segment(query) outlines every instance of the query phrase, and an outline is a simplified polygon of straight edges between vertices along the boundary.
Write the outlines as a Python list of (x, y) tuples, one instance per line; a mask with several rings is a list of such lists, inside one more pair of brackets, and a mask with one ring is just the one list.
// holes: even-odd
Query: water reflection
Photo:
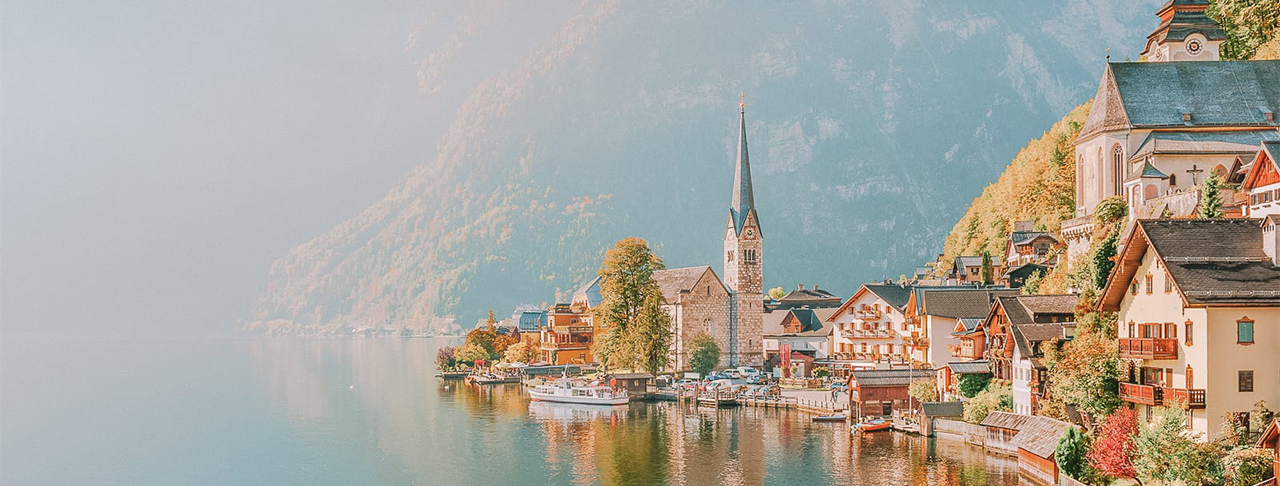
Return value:
[(612, 408), (530, 401), (518, 385), (479, 386), (434, 379), (435, 348), (443, 343), (420, 339), (274, 340), (253, 341), (250, 354), (275, 409), (304, 432), (351, 442), (353, 449), (372, 447), (388, 470), (390, 484), (577, 484), (628, 485), (673, 484), (710, 485), (805, 484), (872, 485), (897, 484), (1017, 484), (1016, 465), (960, 443), (887, 433), (850, 437), (847, 424), (813, 424), (807, 415), (768, 409), (702, 409), (674, 403), (647, 403)]

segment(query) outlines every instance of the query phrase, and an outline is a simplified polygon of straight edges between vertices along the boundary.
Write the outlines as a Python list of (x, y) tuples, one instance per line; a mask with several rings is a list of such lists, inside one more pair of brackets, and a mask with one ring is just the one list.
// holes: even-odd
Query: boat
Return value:
[(814, 416), (811, 421), (818, 422), (844, 422), (847, 420), (847, 416), (843, 414), (833, 414), (829, 415)]
[(851, 429), (852, 432), (871, 432), (887, 430), (891, 427), (891, 422), (884, 420), (870, 420), (855, 424)]
[(529, 389), (532, 400), (559, 403), (568, 403), (590, 405), (606, 405), (611, 406), (629, 404), (630, 398), (625, 390), (615, 390), (609, 386), (580, 384), (566, 378), (562, 378), (550, 384), (537, 385)]
[(438, 377), (447, 380), (458, 380), (463, 379), (470, 373), (463, 371), (446, 371), (435, 374)]
[(508, 383), (518, 383), (519, 381), (518, 377), (510, 377), (489, 373), (482, 373), (469, 375), (464, 379), (470, 383), (482, 385), (488, 385)]

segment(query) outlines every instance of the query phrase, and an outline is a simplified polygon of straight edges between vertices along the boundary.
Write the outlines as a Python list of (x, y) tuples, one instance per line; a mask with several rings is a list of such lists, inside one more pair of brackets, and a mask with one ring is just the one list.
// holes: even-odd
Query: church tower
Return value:
[(758, 215), (754, 203), (745, 124), (745, 102), (740, 104), (740, 130), (733, 189), (724, 239), (724, 281), (730, 292), (730, 324), (727, 339), (727, 364), (731, 366), (757, 366), (763, 364), (763, 313), (762, 236)]
[(1147, 43), (1141, 54), (1150, 62), (1185, 61), (1219, 61), (1219, 46), (1226, 38), (1226, 34), (1217, 23), (1207, 15), (1208, 0), (1170, 0), (1156, 13), (1161, 19), (1161, 23), (1153, 33), (1149, 35)]

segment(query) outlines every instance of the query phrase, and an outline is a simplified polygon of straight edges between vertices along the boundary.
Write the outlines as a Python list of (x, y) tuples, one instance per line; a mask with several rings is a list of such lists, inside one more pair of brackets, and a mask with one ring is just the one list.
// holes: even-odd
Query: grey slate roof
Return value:
[[(982, 256), (958, 256), (955, 261), (957, 266), (966, 267), (981, 266), (982, 262)], [(993, 266), (995, 263), (993, 257)]]
[(1064, 434), (1071, 425), (1049, 417), (1039, 416), (1032, 416), (1025, 420), (1019, 428), (1018, 434), (1011, 440), (1010, 445), (1019, 449), (1025, 450), (1041, 458), (1050, 458), (1055, 452), (1058, 444)]
[(951, 369), (952, 373), (959, 374), (980, 374), (991, 373), (989, 362), (985, 360), (977, 361), (964, 361), (947, 363), (947, 367)]
[[(745, 108), (740, 114), (740, 136), (735, 169), (734, 184), (730, 209), (730, 216), (737, 234), (741, 234), (742, 229), (750, 214), (755, 211), (750, 168), (747, 139), (745, 125)], [(759, 225), (757, 214), (757, 225)]]
[(1230, 131), (1169, 131), (1153, 132), (1148, 135), (1129, 159), (1137, 160), (1153, 154), (1238, 154), (1243, 155), (1255, 153), (1262, 142), (1280, 140), (1280, 132), (1273, 129)]
[(983, 318), (987, 316), (995, 299), (1000, 296), (1018, 295), (1019, 291), (1015, 289), (972, 289), (938, 290), (932, 290), (923, 292), (920, 297), (924, 300), (922, 314), (958, 319), (963, 318)]
[(1074, 322), (1061, 322), (1059, 323), (1035, 323), (1013, 324), (1011, 328), (1011, 332), (1022, 356), (1030, 359), (1044, 355), (1043, 351), (1033, 345), (1050, 339), (1063, 337), (1064, 329), (1075, 326)]
[[(1031, 231), (1015, 231), (1010, 233), (1009, 240), (1015, 246), (1028, 243), (1042, 236), (1048, 236), (1056, 242), (1057, 238), (1051, 232)], [(981, 258), (979, 257), (978, 263), (981, 264)]]
[[(1144, 128), (1172, 128), (1193, 126), (1280, 127), (1280, 117), (1266, 122), (1265, 112), (1280, 113), (1280, 83), (1273, 81), (1280, 78), (1280, 61), (1181, 61), (1175, 62), (1108, 63), (1091, 111), (1077, 140), (1084, 141), (1101, 132), (1131, 127)], [(1183, 113), (1191, 114), (1190, 122), (1184, 121)]]
[(963, 415), (963, 403), (958, 401), (950, 402), (928, 402), (922, 403), (923, 414), (932, 417), (959, 417)]
[(797, 289), (789, 292), (779, 300), (780, 304), (792, 306), (798, 306), (807, 305), (811, 307), (830, 305), (839, 306), (841, 301), (839, 297), (825, 290), (819, 289)]
[(899, 310), (903, 310), (908, 301), (913, 287), (907, 286), (906, 287), (893, 284), (865, 284), (864, 287), (874, 294)]
[(850, 372), (857, 386), (868, 387), (907, 386), (914, 380), (930, 379), (936, 374), (934, 369), (895, 369), (891, 370), (858, 370)]
[[(818, 337), (831, 335), (834, 328), (833, 324), (825, 321), (838, 310), (834, 308), (820, 308), (816, 309), (798, 308), (779, 310), (764, 314), (763, 335), (770, 337), (800, 337), (811, 336)], [(788, 314), (793, 314), (805, 326), (800, 333), (786, 333), (782, 323)]]
[(1190, 304), (1212, 304), (1245, 303), (1267, 305), (1280, 305), (1280, 268), (1272, 264), (1263, 251), (1260, 219), (1193, 219), (1189, 220), (1139, 220), (1142, 229), (1153, 247), (1164, 261), (1171, 276)]
[(679, 302), (681, 291), (690, 291), (704, 273), (711, 270), (708, 265), (660, 270), (653, 273), (653, 278), (661, 291), (666, 302), (671, 305)]
[(960, 336), (974, 333), (978, 328), (983, 320), (982, 318), (962, 318), (958, 319), (958, 323), (962, 326), (964, 330), (959, 332), (953, 332), (952, 335)]
[(1011, 412), (995, 411), (989, 414), (981, 423), (982, 426), (1018, 430), (1032, 417), (1028, 415), (1016, 414)]

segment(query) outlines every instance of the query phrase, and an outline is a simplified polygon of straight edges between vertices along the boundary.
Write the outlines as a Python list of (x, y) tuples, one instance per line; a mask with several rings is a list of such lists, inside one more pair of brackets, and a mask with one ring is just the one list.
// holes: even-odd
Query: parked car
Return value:
[(736, 379), (742, 378), (742, 374), (738, 369), (734, 368), (730, 368), (722, 371), (720, 374), (731, 378)]
[(758, 375), (763, 374), (758, 370), (751, 367), (739, 367), (735, 370), (745, 377), (749, 377)]

